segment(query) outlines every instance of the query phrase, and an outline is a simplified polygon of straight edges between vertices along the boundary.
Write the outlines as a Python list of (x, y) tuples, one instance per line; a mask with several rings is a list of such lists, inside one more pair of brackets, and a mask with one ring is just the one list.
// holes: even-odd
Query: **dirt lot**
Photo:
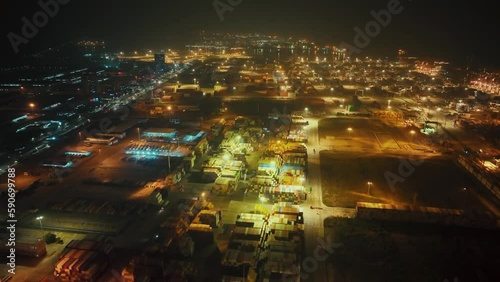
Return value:
[(358, 201), (385, 203), (399, 203), (448, 208), (486, 209), (477, 193), (479, 191), (470, 177), (454, 164), (450, 156), (443, 156), (427, 151), (432, 149), (424, 137), (417, 134), (412, 138), (411, 134), (404, 128), (390, 126), (377, 119), (361, 118), (332, 118), (319, 121), (319, 136), (322, 147), (328, 149), (320, 152), (322, 191), (324, 204), (330, 206), (354, 208)]
[(319, 122), (318, 131), (320, 141), (320, 145), (329, 147), (335, 151), (363, 152), (370, 153), (404, 153), (411, 149), (421, 151), (429, 149), (428, 145), (424, 138), (417, 133), (412, 137), (408, 129), (388, 125), (377, 119), (365, 118), (336, 118), (324, 119)]
[[(421, 164), (416, 166), (411, 164), (412, 159), (417, 160), (409, 155), (405, 156), (391, 156), (379, 154), (374, 155), (339, 153), (328, 151), (323, 151), (320, 156), (321, 160), (321, 172), (323, 199), (325, 205), (343, 207), (355, 207), (357, 201), (388, 203), (412, 203), (416, 194), (416, 204), (419, 205), (448, 208), (475, 208), (484, 209), (483, 205), (477, 200), (474, 182), (453, 163), (450, 159), (442, 157), (432, 157), (418, 160)], [(368, 182), (372, 183), (369, 196), (368, 193)], [(410, 167), (399, 168), (404, 164), (410, 164)], [(418, 164), (415, 160), (413, 164)], [(468, 188), (465, 192), (464, 187)]]

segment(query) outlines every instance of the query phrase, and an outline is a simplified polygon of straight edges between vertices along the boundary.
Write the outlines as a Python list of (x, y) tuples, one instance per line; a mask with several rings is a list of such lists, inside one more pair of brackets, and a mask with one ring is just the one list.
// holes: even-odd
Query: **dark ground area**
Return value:
[(402, 281), (411, 282), (434, 281), (454, 281), (455, 277), (461, 282), (490, 281), (500, 281), (500, 261), (497, 256), (500, 249), (499, 230), (491, 231), (486, 230), (454, 228), (431, 225), (409, 224), (390, 224), (382, 222), (340, 218), (327, 218), (325, 222), (325, 236), (330, 237), (333, 243), (341, 244), (329, 258), (327, 262), (333, 266), (335, 275), (334, 281), (367, 282), (391, 282)]
[[(337, 153), (330, 151), (322, 151), (321, 156), (321, 167), (323, 200), (325, 205), (332, 206), (354, 208), (357, 201), (384, 203), (413, 203), (413, 197), (416, 192), (416, 205), (460, 209), (464, 208), (471, 209), (485, 209), (476, 196), (473, 190), (475, 183), (448, 158), (442, 157), (434, 157), (426, 159), (418, 166), (414, 166), (414, 172), (403, 178), (405, 182), (397, 182), (391, 187), (388, 175), (395, 175), (400, 176), (398, 168), (402, 161), (407, 160), (401, 155), (401, 159), (395, 156)], [(370, 195), (368, 195), (368, 181), (373, 183), (370, 189)], [(468, 187), (467, 191), (463, 191), (464, 187)]]

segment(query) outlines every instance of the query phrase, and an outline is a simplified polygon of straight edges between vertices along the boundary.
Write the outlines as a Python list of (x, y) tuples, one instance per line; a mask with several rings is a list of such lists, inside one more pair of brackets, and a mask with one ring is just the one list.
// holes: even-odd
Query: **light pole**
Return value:
[(171, 152), (170, 145), (167, 150), (167, 154), (168, 168), (169, 174), (171, 171), (171, 162), (170, 158)]
[(34, 112), (35, 104), (34, 103), (30, 103), (29, 106), (31, 109), (32, 115)]
[[(442, 109), (439, 107), (436, 109), (436, 120), (438, 123), (439, 124), (440, 119), (439, 114), (440, 114)], [(440, 125), (442, 126), (441, 123)]]
[(463, 188), (464, 194), (464, 209), (467, 203), (467, 188), (465, 187)]
[(79, 134), (80, 142), (82, 141), (82, 132), (77, 133)]
[(371, 195), (370, 194), (371, 187), (373, 183), (371, 182), (367, 182), (368, 187), (367, 194), (367, 195)]
[[(348, 140), (352, 139), (351, 138), (351, 133), (353, 129), (350, 127), (346, 129), (348, 130), (347, 131), (349, 136)], [(350, 145), (350, 141), (348, 141), (348, 148)]]
[(139, 126), (137, 129), (138, 137), (139, 142), (141, 139), (140, 130)]
[(44, 232), (42, 222), (43, 216), (40, 216), (35, 219), (38, 220), (40, 224), (40, 227), (43, 233), (43, 230)]
[(411, 139), (411, 143), (413, 143), (413, 137), (416, 132), (413, 130), (410, 131)]

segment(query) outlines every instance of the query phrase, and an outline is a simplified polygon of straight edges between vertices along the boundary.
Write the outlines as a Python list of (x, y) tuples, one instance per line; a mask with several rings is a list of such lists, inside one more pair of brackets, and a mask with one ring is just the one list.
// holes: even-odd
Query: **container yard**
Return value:
[(270, 215), (243, 213), (237, 216), (235, 226), (232, 230), (228, 246), (223, 255), (222, 262), (222, 281), (284, 281), (300, 281), (300, 263), (302, 258), (304, 237), (303, 230), (303, 215), (300, 207), (285, 203), (279, 203), (274, 205), (270, 211)]
[(59, 256), (59, 259), (55, 265), (54, 275), (58, 281), (66, 281), (70, 282), (85, 281), (95, 281), (108, 269), (110, 262), (109, 255), (113, 248), (109, 240), (103, 236), (90, 236), (83, 240), (74, 240), (70, 242)]
[[(121, 276), (124, 281), (187, 281), (188, 277), (192, 278), (197, 272), (195, 265), (190, 261), (197, 250), (214, 244), (214, 228), (218, 228), (220, 224), (221, 212), (213, 209), (213, 204), (203, 199), (179, 199), (168, 206), (169, 208), (164, 212), (166, 216), (160, 227), (157, 231), (157, 235), (151, 240), (145, 244), (142, 250), (143, 255), (134, 257), (130, 259), (127, 266), (122, 269)], [(164, 260), (158, 258), (162, 256), (169, 257)]]

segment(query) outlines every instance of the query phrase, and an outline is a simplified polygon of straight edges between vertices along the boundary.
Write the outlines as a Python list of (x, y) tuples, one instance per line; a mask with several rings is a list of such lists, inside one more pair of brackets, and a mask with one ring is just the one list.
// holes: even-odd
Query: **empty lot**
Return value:
[[(321, 173), (323, 197), (324, 204), (329, 206), (354, 207), (358, 201), (386, 203), (412, 203), (415, 197), (418, 205), (448, 208), (477, 208), (484, 209), (483, 205), (477, 200), (475, 183), (453, 163), (450, 159), (442, 157), (428, 157), (419, 159), (419, 165), (411, 165), (411, 160), (415, 159), (414, 163), (417, 164), (416, 158), (409, 155), (405, 156), (376, 154), (372, 155), (353, 153), (341, 153), (330, 151), (322, 151), (320, 156), (321, 164)], [(371, 182), (370, 195), (368, 195), (368, 182)]]

